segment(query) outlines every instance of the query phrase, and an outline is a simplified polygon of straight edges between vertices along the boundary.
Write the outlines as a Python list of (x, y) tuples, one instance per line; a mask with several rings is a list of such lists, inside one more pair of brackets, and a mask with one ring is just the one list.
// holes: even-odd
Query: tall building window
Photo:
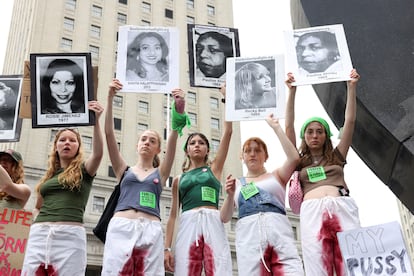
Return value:
[(114, 106), (122, 108), (123, 106), (123, 97), (119, 95), (115, 95), (113, 99), (113, 104)]
[(197, 100), (197, 96), (196, 93), (192, 92), (189, 91), (187, 95), (187, 99), (188, 103), (195, 104), (196, 104)]
[(142, 12), (147, 13), (151, 13), (151, 4), (146, 2), (142, 2)]
[(190, 9), (194, 9), (194, 0), (187, 0), (187, 8)]
[(213, 109), (218, 109), (219, 107), (219, 101), (218, 99), (214, 97), (210, 97), (210, 107)]
[(211, 128), (217, 130), (219, 130), (219, 119), (215, 118), (211, 118)]
[(94, 5), (92, 5), (92, 12), (91, 10), (92, 16), (96, 17), (100, 17), (98, 18), (102, 17), (102, 7)]
[(111, 177), (116, 177), (116, 176), (113, 170), (112, 166), (108, 166), (108, 176)]
[(119, 3), (127, 5), (127, 0), (118, 0)]
[(89, 50), (91, 53), (91, 57), (94, 59), (99, 59), (99, 47), (91, 45), (89, 45)]
[(71, 10), (75, 10), (76, 8), (76, 0), (66, 0), (65, 5), (67, 9)]
[(137, 131), (140, 132), (144, 132), (142, 131), (148, 130), (148, 126), (147, 124), (139, 123), (138, 123), (137, 127)]
[(100, 38), (101, 30), (101, 28), (100, 27), (95, 25), (91, 25), (90, 32), (91, 36), (96, 38)]
[(138, 104), (138, 112), (141, 113), (148, 114), (149, 112), (149, 106), (148, 102), (143, 101), (139, 101)]
[(141, 20), (141, 26), (150, 26), (151, 24), (152, 23), (146, 20)]
[(192, 125), (197, 125), (197, 114), (190, 112), (188, 112), (188, 115)]
[(165, 17), (172, 19), (173, 19), (173, 11), (169, 9), (165, 9)]
[(187, 23), (190, 24), (194, 24), (195, 22), (195, 18), (191, 16), (187, 16)]
[(85, 150), (92, 150), (92, 137), (88, 136), (82, 136), (82, 143)]
[(117, 130), (121, 130), (122, 128), (122, 120), (119, 118), (114, 118), (114, 129)]
[(220, 141), (220, 140), (215, 139), (211, 139), (211, 148), (212, 152), (217, 152), (219, 147)]
[(72, 45), (73, 43), (71, 39), (63, 38), (61, 40), (60, 47), (61, 49), (68, 50), (72, 50)]
[(127, 15), (126, 15), (122, 13), (118, 13), (117, 18), (117, 22), (120, 24), (127, 24)]
[(58, 131), (57, 129), (51, 129), (50, 137), (49, 142), (53, 142)]
[(209, 16), (214, 16), (215, 14), (215, 7), (210, 5), (207, 5), (207, 12)]
[(74, 29), (74, 19), (66, 17), (64, 17), (64, 20), (63, 25), (66, 30), (68, 30), (73, 31)]
[(105, 202), (105, 198), (103, 197), (97, 196), (93, 196), (92, 211), (93, 212), (102, 213), (104, 209)]

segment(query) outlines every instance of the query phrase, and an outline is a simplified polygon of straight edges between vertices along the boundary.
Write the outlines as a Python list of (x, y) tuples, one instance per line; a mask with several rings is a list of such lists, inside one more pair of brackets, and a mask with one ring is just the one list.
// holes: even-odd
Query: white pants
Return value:
[(206, 276), (232, 276), (232, 263), (229, 245), (223, 223), (220, 218), (220, 214), (218, 210), (203, 208), (199, 209), (186, 211), (180, 215), (180, 223), (175, 246), (175, 275), (182, 276), (196, 276), (201, 275), (203, 268)]
[(47, 224), (43, 223), (36, 223), (31, 226), (21, 276), (46, 275), (73, 276), (84, 276), (86, 267), (86, 234), (84, 226)]
[(291, 225), (286, 215), (270, 212), (266, 212), (247, 216), (238, 220), (236, 227), (236, 248), (238, 268), (238, 276), (264, 275), (304, 276), (302, 261), (299, 256), (295, 242)]
[(326, 197), (319, 199), (313, 199), (305, 200), (302, 204), (300, 214), (300, 220), (302, 248), (305, 271), (307, 276), (333, 276), (335, 271), (337, 276), (346, 276), (345, 265), (342, 258), (337, 238), (337, 232), (346, 231), (360, 227), (358, 209), (354, 200), (350, 197), (346, 196), (340, 197)]
[(145, 218), (131, 219), (120, 217), (113, 217), (109, 223), (104, 250), (102, 276), (115, 276), (146, 275), (153, 276), (157, 275), (161, 276), (165, 275), (164, 267), (163, 236), (161, 222), (150, 220)]

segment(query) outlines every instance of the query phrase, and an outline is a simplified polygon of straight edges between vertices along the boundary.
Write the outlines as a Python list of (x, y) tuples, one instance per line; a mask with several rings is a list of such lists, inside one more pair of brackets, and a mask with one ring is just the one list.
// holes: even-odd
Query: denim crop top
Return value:
[(158, 168), (142, 180), (138, 179), (130, 167), (125, 173), (125, 175), (121, 183), (120, 194), (115, 212), (132, 209), (150, 214), (156, 216), (161, 219), (159, 203), (162, 190), (161, 176)]
[[(263, 212), (273, 212), (286, 215), (285, 206), (285, 191), (273, 175), (272, 176), (254, 183), (247, 183), (244, 177), (240, 178), (235, 194), (235, 203), (239, 211), (239, 218)], [(243, 189), (249, 189), (244, 191)]]
[(203, 206), (213, 206), (218, 208), (219, 199), (219, 195), (221, 184), (214, 175), (209, 167), (205, 166), (204, 167), (196, 168), (187, 172), (183, 173), (180, 178), (179, 191), (179, 197), (182, 204), (182, 212), (195, 208)]

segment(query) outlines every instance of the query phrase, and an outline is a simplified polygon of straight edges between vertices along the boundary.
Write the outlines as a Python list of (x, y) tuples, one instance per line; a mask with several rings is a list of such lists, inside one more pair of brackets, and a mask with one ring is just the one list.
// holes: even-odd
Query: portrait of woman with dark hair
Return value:
[(331, 72), (337, 71), (341, 67), (340, 56), (337, 41), (335, 34), (327, 31), (318, 31), (316, 32), (311, 32), (301, 35), (298, 39), (296, 45), (296, 50), (297, 60), (300, 68), (299, 69), (308, 73)]
[(0, 130), (9, 130), (13, 129), (14, 119), (15, 119), (17, 99), (18, 97), (16, 92), (4, 82), (0, 82)]
[(41, 114), (70, 113), (85, 113), (85, 107), (84, 72), (78, 64), (69, 59), (55, 59), (49, 63), (43, 76), (41, 76)]
[(168, 81), (169, 79), (168, 63), (167, 59), (169, 52), (168, 46), (163, 36), (156, 32), (140, 32), (127, 47), (126, 78), (127, 81)]
[(220, 78), (225, 74), (226, 70), (226, 57), (234, 57), (233, 50), (233, 46), (232, 39), (225, 35), (218, 32), (213, 31), (209, 31), (202, 34), (198, 37), (195, 47), (196, 53), (196, 60), (198, 75), (202, 74), (203, 77)]

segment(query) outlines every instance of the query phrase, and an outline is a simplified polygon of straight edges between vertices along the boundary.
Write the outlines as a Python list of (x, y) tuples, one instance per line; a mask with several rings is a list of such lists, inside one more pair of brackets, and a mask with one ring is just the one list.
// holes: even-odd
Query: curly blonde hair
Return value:
[(79, 146), (78, 150), (74, 158), (66, 169), (58, 176), (58, 180), (60, 184), (62, 184), (65, 189), (74, 190), (80, 190), (81, 183), (82, 179), (82, 172), (83, 156), (84, 156), (81, 138), (79, 132), (74, 129), (68, 128), (59, 130), (56, 134), (55, 139), (49, 155), (48, 168), (45, 174), (40, 181), (36, 186), (36, 191), (39, 192), (42, 185), (48, 180), (54, 176), (59, 169), (61, 169), (60, 160), (59, 156), (57, 152), (56, 147), (57, 142), (61, 135), (65, 131), (70, 131), (75, 134), (78, 142)]
[[(24, 170), (23, 161), (21, 160), (17, 162), (17, 161), (14, 162), (10, 172), (9, 175), (13, 183), (18, 184), (23, 184), (24, 182)], [(11, 196), (4, 192), (1, 192), (0, 195), (0, 199), (2, 200), (4, 199), (8, 201), (14, 200), (15, 198)]]

